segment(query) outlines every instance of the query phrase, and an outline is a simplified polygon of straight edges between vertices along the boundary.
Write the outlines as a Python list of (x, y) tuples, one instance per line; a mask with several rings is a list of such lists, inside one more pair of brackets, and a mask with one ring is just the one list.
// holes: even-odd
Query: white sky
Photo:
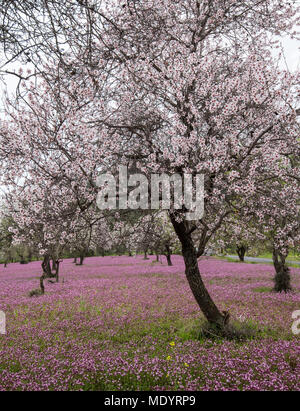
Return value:
[(288, 38), (283, 38), (282, 43), (287, 64), (290, 71), (294, 71), (298, 68), (300, 68), (300, 52), (299, 54), (300, 46), (300, 42), (296, 40), (291, 40)]
[[(298, 68), (300, 68), (300, 52), (299, 54), (300, 46), (300, 42), (296, 40), (292, 40), (287, 37), (282, 39), (282, 44), (284, 52), (285, 59), (282, 60), (282, 68), (286, 68), (286, 63), (289, 70), (294, 71)], [(12, 75), (5, 75), (5, 84), (0, 84), (0, 119), (3, 115), (3, 105), (2, 103), (4, 95), (3, 90), (4, 92), (5, 87), (7, 88), (9, 95), (15, 92), (19, 79)], [(8, 70), (17, 72), (20, 66), (20, 63), (15, 63), (5, 68), (10, 69)], [(22, 66), (24, 73), (27, 68), (30, 68), (30, 65), (25, 66), (27, 67)], [(278, 52), (274, 50), (274, 56)]]
[[(295, 71), (300, 68), (300, 55), (299, 51), (300, 49), (300, 45), (299, 41), (295, 40), (291, 40), (288, 38), (282, 38), (282, 44), (285, 58), (282, 62), (282, 67), (286, 69), (286, 65), (291, 72)], [(2, 102), (4, 98), (4, 89), (6, 88), (10, 95), (14, 93), (19, 80), (18, 78), (12, 75), (7, 75), (5, 79), (5, 84), (0, 84), (0, 119), (4, 117), (3, 106)], [(15, 63), (9, 67), (10, 71), (14, 71), (17, 72), (21, 64)], [(22, 67), (25, 73), (26, 68), (31, 68), (29, 64), (28, 67)], [(0, 185), (0, 198), (2, 188)], [(273, 55), (276, 55), (275, 50)]]

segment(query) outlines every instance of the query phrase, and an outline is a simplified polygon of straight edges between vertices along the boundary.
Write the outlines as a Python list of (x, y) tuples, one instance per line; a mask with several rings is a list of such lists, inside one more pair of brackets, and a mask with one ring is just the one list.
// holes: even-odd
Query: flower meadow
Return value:
[(256, 336), (243, 342), (204, 338), (197, 331), (203, 318), (192, 295), (185, 277), (182, 256), (172, 256), (174, 266), (168, 267), (164, 257), (162, 265), (153, 255), (146, 260), (141, 256), (87, 257), (82, 266), (75, 266), (69, 258), (61, 263), (59, 284), (45, 282), (46, 292), (44, 296), (29, 298), (28, 292), (37, 287), (41, 271), (40, 262), (32, 262), (26, 265), (9, 264), (7, 268), (0, 266), (0, 309), (6, 313), (7, 334), (0, 336), (0, 390), (242, 390), (300, 390), (300, 358), (299, 337), (291, 332), (292, 312), (300, 309), (300, 269), (292, 268), (291, 274), (294, 291), (288, 295), (271, 293), (274, 271), (271, 265), (235, 263), (210, 258), (198, 261), (205, 284), (220, 309), (229, 311), (232, 318), (257, 330)]

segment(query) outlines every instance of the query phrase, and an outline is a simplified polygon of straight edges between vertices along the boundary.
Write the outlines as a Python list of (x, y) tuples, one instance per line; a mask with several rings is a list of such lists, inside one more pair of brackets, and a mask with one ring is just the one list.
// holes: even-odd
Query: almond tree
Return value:
[(247, 201), (247, 204), (243, 204), (243, 198), (236, 206), (236, 210), (228, 225), (224, 225), (216, 237), (215, 241), (230, 241), (230, 243), (254, 244), (258, 242), (272, 252), (275, 272), (274, 283), (274, 292), (289, 292), (292, 288), (290, 282), (289, 268), (286, 264), (286, 259), (290, 250), (299, 248), (300, 240), (300, 207), (299, 190), (300, 186), (299, 143), (296, 139), (293, 145), (282, 147), (280, 156), (274, 162), (273, 168), (261, 173), (257, 183), (257, 189)]
[(155, 224), (156, 236), (153, 243), (153, 248), (156, 252), (156, 255), (159, 256), (160, 254), (165, 256), (167, 261), (168, 266), (173, 266), (171, 258), (173, 252), (180, 247), (180, 243), (168, 216), (166, 212), (162, 212), (157, 215), (155, 220)]
[[(246, 208), (248, 199), (257, 191), (260, 173), (277, 172), (276, 161), (290, 145), (294, 146), (297, 138), (295, 96), (292, 92), (298, 78), (278, 69), (272, 60), (271, 50), (276, 44), (270, 40), (271, 36), (286, 31), (293, 32), (293, 24), (296, 8), (291, 2), (191, 1), (172, 2), (167, 0), (154, 1), (148, 0), (141, 2), (127, 2), (121, 7), (111, 5), (105, 14), (101, 36), (96, 36), (95, 53), (116, 63), (113, 80), (117, 97), (111, 107), (107, 104), (105, 114), (98, 113), (94, 121), (100, 127), (115, 131), (113, 143), (108, 147), (110, 155), (114, 153), (120, 162), (138, 158), (140, 169), (149, 174), (155, 172), (205, 174), (205, 214), (203, 218), (193, 223), (187, 220), (185, 211), (170, 211), (170, 218), (181, 244), (186, 267), (186, 275), (195, 298), (208, 321), (223, 327), (226, 319), (220, 312), (209, 295), (199, 273), (197, 257), (201, 255), (212, 235), (219, 229), (241, 199)], [(195, 230), (200, 230), (200, 240), (197, 253), (192, 235)], [(101, 136), (98, 143), (107, 144), (107, 139)]]
[[(262, 175), (261, 177), (264, 184), (260, 186), (259, 196), (255, 196), (251, 199), (252, 211), (248, 203), (247, 214), (251, 216), (254, 228), (254, 236), (263, 236), (272, 253), (275, 272), (274, 283), (274, 291), (279, 292), (287, 292), (292, 289), (290, 278), (289, 269), (286, 263), (286, 259), (290, 250), (299, 248), (300, 240), (300, 219), (299, 186), (300, 167), (291, 167), (290, 159), (286, 159), (284, 170), (281, 171), (280, 180), (269, 175), (267, 179), (268, 183), (266, 185), (266, 180)], [(256, 211), (262, 208), (264, 212)], [(282, 161), (280, 166), (282, 170)]]
[(251, 247), (254, 244), (260, 243), (261, 245), (262, 240), (265, 240), (265, 236), (258, 233), (256, 229), (252, 227), (254, 223), (250, 220), (252, 218), (240, 217), (237, 209), (230, 217), (226, 222), (218, 231), (211, 240), (214, 246), (219, 249), (228, 250), (228, 248), (235, 250), (238, 255), (240, 261), (244, 263), (244, 258), (246, 253)]
[[(26, 171), (33, 176), (47, 175), (49, 185), (58, 180), (63, 181), (66, 192), (78, 195), (78, 209), (83, 211), (95, 201), (95, 178), (101, 164), (106, 169), (120, 164), (129, 165), (136, 164), (137, 168), (148, 176), (152, 173), (185, 174), (205, 174), (204, 216), (193, 222), (187, 218), (187, 210), (170, 209), (169, 216), (181, 244), (186, 268), (186, 276), (196, 301), (209, 322), (223, 328), (229, 317), (219, 311), (202, 281), (197, 260), (214, 234), (221, 228), (240, 202), (246, 209), (254, 193), (259, 195), (261, 175), (282, 174), (277, 162), (286, 156), (289, 147), (299, 147), (296, 113), (297, 96), (294, 92), (298, 77), (277, 68), (270, 51), (278, 45), (272, 38), (275, 34), (288, 33), (293, 35), (296, 6), (294, 1), (285, 1), (193, 0), (176, 1), (162, 0), (126, 1), (105, 1), (87, 5), (93, 24), (88, 36), (89, 46), (80, 47), (80, 29), (76, 31), (79, 36), (63, 57), (49, 62), (43, 69), (46, 81), (30, 88), (27, 100), (29, 108), (19, 107), (12, 126), (4, 125), (1, 148), (5, 157), (24, 165), (26, 160)], [(66, 202), (62, 202), (61, 208), (66, 208)], [(196, 245), (193, 238), (199, 239)]]

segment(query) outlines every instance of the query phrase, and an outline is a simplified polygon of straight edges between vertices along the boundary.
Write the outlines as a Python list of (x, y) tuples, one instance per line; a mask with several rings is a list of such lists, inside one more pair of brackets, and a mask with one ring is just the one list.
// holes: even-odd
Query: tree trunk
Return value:
[(21, 255), (20, 258), (20, 264), (27, 264), (27, 262), (25, 258), (24, 259), (24, 255)]
[(43, 295), (45, 291), (44, 284), (44, 279), (52, 277), (52, 275), (50, 263), (50, 256), (47, 254), (45, 254), (42, 264), (41, 264), (43, 272), (42, 276), (40, 278), (40, 286), (41, 292)]
[(75, 257), (73, 261), (73, 263), (77, 264), (77, 257)]
[(45, 291), (44, 284), (44, 280), (45, 278), (44, 274), (40, 277), (40, 286), (41, 292), (43, 295)]
[(84, 257), (85, 259), (84, 255), (80, 255), (79, 264), (77, 265), (83, 265)]
[(50, 256), (47, 254), (45, 254), (42, 264), (41, 264), (42, 266), (44, 278), (51, 278), (52, 276), (51, 268), (50, 263)]
[(171, 259), (171, 255), (170, 254), (166, 254), (166, 255), (168, 266), (172, 266), (173, 265)]
[(56, 263), (57, 259), (56, 261), (54, 257), (52, 257), (52, 271), (56, 271)]
[(238, 255), (241, 262), (244, 262), (244, 259), (246, 251), (246, 247), (242, 245), (243, 246), (237, 246), (236, 250)]
[(28, 256), (27, 259), (29, 263), (30, 261), (31, 263), (32, 259), (33, 256), (31, 251), (28, 252)]
[(55, 264), (56, 262), (55, 267), (56, 265), (55, 274), (56, 281), (58, 284), (59, 280), (59, 267), (61, 260), (57, 260), (56, 259)]
[(171, 250), (169, 246), (170, 245), (165, 245), (165, 251), (166, 251), (165, 255), (167, 260), (168, 266), (172, 266), (171, 255)]
[(145, 250), (144, 253), (144, 260), (148, 260), (149, 259), (147, 255), (147, 250)]
[(226, 316), (220, 312), (210, 296), (202, 280), (199, 269), (196, 251), (189, 230), (187, 222), (180, 222), (176, 221), (175, 216), (171, 213), (171, 221), (182, 246), (182, 253), (185, 264), (185, 273), (192, 292), (201, 310), (208, 321), (209, 322), (221, 328), (223, 328), (226, 323)]
[(156, 262), (159, 262), (159, 254), (156, 254)]
[(286, 293), (292, 290), (292, 288), (290, 282), (290, 273), (289, 268), (285, 265), (286, 256), (285, 256), (277, 251), (278, 250), (273, 249), (273, 262), (276, 273), (274, 279), (274, 291), (279, 292), (284, 292)]

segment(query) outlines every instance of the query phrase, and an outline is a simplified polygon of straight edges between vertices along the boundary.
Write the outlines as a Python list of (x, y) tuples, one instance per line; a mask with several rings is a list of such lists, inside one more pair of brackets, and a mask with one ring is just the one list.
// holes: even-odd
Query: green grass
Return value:
[[(292, 252), (288, 254), (287, 260), (294, 261), (300, 261), (300, 255), (295, 254), (295, 253)], [(253, 256), (255, 257), (260, 258), (267, 258), (272, 259), (272, 253), (268, 252), (264, 252), (266, 253), (262, 253), (257, 256)]]
[(253, 289), (254, 292), (262, 293), (267, 292), (268, 292), (268, 293), (272, 291), (272, 288), (271, 287), (267, 287), (261, 286), (263, 287), (258, 287)]
[[(234, 263), (240, 263), (242, 262), (238, 259), (235, 259), (230, 257), (222, 256), (213, 256), (213, 258), (221, 260), (223, 260)], [(257, 261), (246, 261), (246, 260), (242, 263), (251, 264), (262, 264), (273, 265), (273, 262)], [(299, 264), (288, 263), (288, 261), (286, 264), (288, 267), (299, 268)], [(267, 256), (259, 256), (256, 258), (270, 258)], [(294, 259), (296, 260), (294, 261), (300, 261), (299, 257)]]

